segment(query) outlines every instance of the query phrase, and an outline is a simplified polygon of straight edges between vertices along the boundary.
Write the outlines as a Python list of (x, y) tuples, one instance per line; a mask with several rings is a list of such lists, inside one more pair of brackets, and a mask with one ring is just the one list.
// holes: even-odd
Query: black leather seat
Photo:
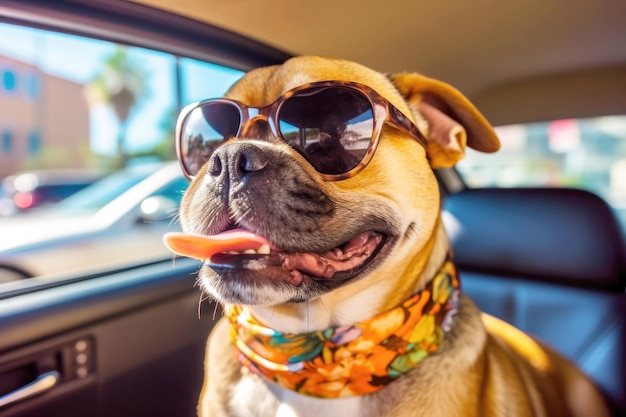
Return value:
[(617, 415), (626, 415), (626, 245), (618, 222), (608, 205), (595, 195), (580, 189), (471, 189), (446, 197), (443, 216), (461, 273), (462, 288), (486, 312), (502, 319), (550, 344), (575, 362), (598, 384), (614, 407)]

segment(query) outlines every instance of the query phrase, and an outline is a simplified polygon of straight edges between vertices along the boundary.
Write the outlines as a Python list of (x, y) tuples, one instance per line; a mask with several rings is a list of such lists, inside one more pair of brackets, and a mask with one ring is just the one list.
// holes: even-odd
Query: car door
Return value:
[[(35, 1), (26, 3), (0, 1), (0, 30), (5, 41), (0, 42), (0, 68), (4, 90), (0, 97), (3, 113), (0, 130), (5, 129), (0, 154), (0, 167), (13, 170), (44, 161), (46, 169), (65, 160), (82, 160), (85, 149), (107, 169), (118, 159), (125, 163), (147, 159), (174, 160), (173, 144), (164, 139), (147, 152), (140, 142), (141, 132), (151, 129), (166, 137), (182, 104), (223, 93), (230, 83), (251, 67), (282, 62), (288, 55), (271, 48), (200, 23), (127, 2)], [(134, 255), (123, 265), (104, 262), (104, 266), (73, 268), (81, 256), (76, 246), (99, 243), (85, 237), (65, 246), (63, 238), (49, 249), (61, 256), (68, 270), (46, 275), (46, 264), (36, 266), (44, 273), (0, 284), (0, 416), (193, 416), (202, 383), (205, 340), (220, 313), (217, 305), (204, 300), (194, 281), (198, 263), (163, 253), (150, 257), (155, 243), (163, 229), (162, 224), (146, 224), (150, 217), (136, 219), (120, 227), (125, 233), (137, 226), (133, 239), (107, 232), (102, 256), (118, 247)], [(89, 59), (98, 49), (112, 47), (109, 62), (136, 54), (144, 59), (143, 83), (161, 79), (171, 84), (169, 99), (163, 104), (161, 87), (155, 88), (146, 98), (136, 94), (123, 115), (109, 98), (94, 99), (88, 90), (104, 80), (97, 72), (80, 76), (71, 61), (89, 66)], [(73, 96), (78, 104), (82, 99), (95, 100), (88, 108), (66, 104), (56, 99)], [(25, 265), (18, 268), (4, 265), (16, 277), (29, 274)], [(69, 142), (68, 136), (78, 131), (88, 142)], [(55, 135), (56, 148), (46, 142), (58, 131), (71, 128), (68, 135)], [(71, 114), (61, 123), (49, 119), (55, 112)], [(36, 133), (7, 130), (21, 123)], [(51, 55), (68, 53), (51, 64)], [(125, 134), (130, 139), (120, 145), (115, 142)], [(29, 233), (44, 235), (46, 226)], [(32, 40), (29, 47), (19, 46), (27, 38)], [(20, 114), (27, 113), (31, 119), (19, 121)], [(141, 111), (147, 113), (142, 122), (137, 120)], [(113, 133), (108, 124), (120, 123)], [(26, 110), (11, 114), (11, 107)], [(118, 94), (109, 87), (105, 94)], [(80, 50), (79, 43), (92, 46)], [(120, 148), (127, 152), (119, 159)], [(164, 223), (175, 225), (175, 218)], [(37, 256), (29, 262), (39, 263)], [(0, 172), (1, 177), (13, 172)]]

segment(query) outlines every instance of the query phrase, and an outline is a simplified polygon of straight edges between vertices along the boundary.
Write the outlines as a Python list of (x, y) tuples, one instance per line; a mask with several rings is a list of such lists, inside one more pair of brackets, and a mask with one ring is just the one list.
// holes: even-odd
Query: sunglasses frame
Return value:
[(388, 123), (406, 133), (428, 150), (427, 140), (418, 128), (408, 117), (381, 95), (370, 87), (356, 82), (334, 80), (315, 82), (304, 84), (287, 91), (272, 103), (263, 107), (251, 107), (237, 100), (222, 98), (209, 99), (187, 105), (181, 112), (178, 118), (176, 129), (176, 151), (183, 173), (190, 181), (196, 176), (190, 174), (185, 166), (184, 158), (182, 154), (182, 130), (190, 114), (196, 109), (214, 103), (228, 104), (236, 108), (240, 115), (240, 124), (234, 139), (245, 138), (253, 122), (260, 120), (267, 122), (274, 136), (286, 141), (281, 132), (278, 125), (278, 116), (283, 104), (293, 96), (305, 90), (317, 88), (332, 87), (338, 87), (355, 90), (369, 100), (372, 108), (373, 117), (372, 135), (370, 145), (359, 163), (349, 171), (339, 174), (325, 174), (318, 171), (319, 175), (326, 181), (337, 181), (351, 178), (363, 170), (370, 162), (376, 150), (384, 124)]

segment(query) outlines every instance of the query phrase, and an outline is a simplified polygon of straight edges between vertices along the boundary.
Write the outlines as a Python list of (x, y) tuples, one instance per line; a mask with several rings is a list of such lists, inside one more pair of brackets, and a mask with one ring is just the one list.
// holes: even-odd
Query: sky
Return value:
[[(99, 71), (101, 63), (117, 49), (114, 43), (4, 24), (0, 24), (0, 54), (37, 66), (42, 72), (82, 84), (88, 84)], [(175, 83), (175, 73), (176, 59), (172, 54), (133, 47), (128, 49), (128, 56), (139, 63), (148, 74), (149, 95), (131, 111), (128, 122), (127, 142), (130, 152), (148, 149), (164, 137), (159, 127), (164, 114), (176, 106)], [(185, 58), (180, 60), (181, 74), (185, 77), (183, 81), (183, 105), (199, 100), (223, 95), (229, 85), (241, 76), (242, 72), (199, 61)], [(109, 106), (100, 105), (90, 107), (90, 144), (93, 151), (102, 154), (111, 154), (115, 149), (115, 142), (118, 132), (118, 123), (113, 111)]]

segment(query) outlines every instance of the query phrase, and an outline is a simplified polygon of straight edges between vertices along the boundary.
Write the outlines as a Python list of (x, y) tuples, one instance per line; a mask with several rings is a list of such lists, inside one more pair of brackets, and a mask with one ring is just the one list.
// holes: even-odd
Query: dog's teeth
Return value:
[(240, 251), (236, 251), (232, 250), (223, 252), (224, 254), (231, 255), (237, 255), (248, 254), (246, 255), (259, 254), (266, 255), (270, 254), (271, 249), (269, 245), (267, 244), (263, 244), (258, 250), (250, 249), (246, 249), (246, 250), (242, 252)]
[(258, 249), (257, 253), (259, 254), (266, 255), (270, 254), (270, 247), (268, 244), (264, 244)]

